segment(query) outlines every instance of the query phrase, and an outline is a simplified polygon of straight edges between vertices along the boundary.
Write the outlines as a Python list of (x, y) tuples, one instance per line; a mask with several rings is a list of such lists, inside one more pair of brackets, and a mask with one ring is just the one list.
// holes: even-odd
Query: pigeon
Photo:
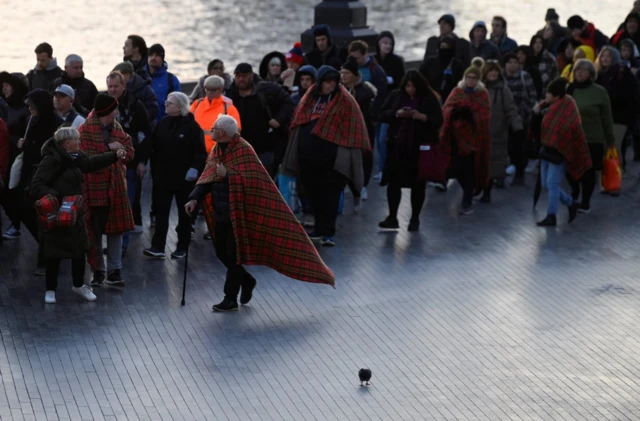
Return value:
[(369, 369), (361, 368), (358, 373), (361, 384), (361, 386), (365, 383), (364, 385), (369, 385), (369, 382), (372, 376), (372, 373), (370, 369)]

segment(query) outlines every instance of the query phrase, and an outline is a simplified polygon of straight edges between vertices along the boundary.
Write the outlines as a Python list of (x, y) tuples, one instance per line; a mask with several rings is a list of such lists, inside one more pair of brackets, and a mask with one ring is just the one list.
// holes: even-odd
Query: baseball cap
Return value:
[(240, 74), (253, 73), (253, 69), (251, 65), (247, 63), (241, 63), (239, 64), (238, 64), (234, 71), (234, 74)]
[(73, 88), (68, 85), (65, 84), (61, 84), (55, 91), (55, 93), (60, 93), (65, 95), (73, 99), (75, 99), (75, 92)]

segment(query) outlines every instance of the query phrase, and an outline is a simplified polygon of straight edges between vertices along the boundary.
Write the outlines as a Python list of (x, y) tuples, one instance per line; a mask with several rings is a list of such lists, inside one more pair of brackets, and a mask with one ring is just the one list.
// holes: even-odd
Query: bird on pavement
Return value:
[(372, 373), (370, 369), (362, 368), (361, 370), (360, 368), (358, 375), (362, 386), (365, 382), (364, 386), (369, 385), (369, 382), (372, 376)]

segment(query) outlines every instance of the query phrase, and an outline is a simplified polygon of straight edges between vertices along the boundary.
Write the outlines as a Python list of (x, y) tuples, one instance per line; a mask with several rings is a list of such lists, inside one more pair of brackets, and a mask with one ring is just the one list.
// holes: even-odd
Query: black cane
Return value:
[(189, 252), (189, 246), (187, 246), (186, 255), (185, 257), (184, 272), (183, 286), (182, 297), (181, 306), (185, 306), (186, 283), (187, 279), (188, 262)]

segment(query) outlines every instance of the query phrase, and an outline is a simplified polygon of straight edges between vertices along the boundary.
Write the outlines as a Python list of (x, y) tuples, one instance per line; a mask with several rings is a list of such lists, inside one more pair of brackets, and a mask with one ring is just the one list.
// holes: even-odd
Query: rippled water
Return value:
[[(143, 36), (149, 45), (158, 42), (165, 47), (170, 69), (183, 80), (192, 80), (202, 75), (208, 61), (215, 57), (223, 59), (229, 69), (242, 60), (257, 64), (263, 55), (275, 49), (286, 51), (313, 22), (313, 7), (319, 0), (228, 1), (214, 0), (183, 0), (180, 5), (168, 0), (112, 0), (108, 1), (70, 0), (64, 2), (35, 0), (1, 0), (0, 7), (3, 24), (0, 33), (0, 70), (25, 72), (36, 64), (33, 50), (38, 43), (46, 41), (54, 46), (54, 55), (62, 62), (67, 54), (76, 53), (84, 57), (86, 74), (99, 88), (104, 86), (103, 78), (122, 58), (122, 46), (127, 35), (133, 33)], [(509, 22), (509, 35), (522, 43), (527, 43), (535, 32), (543, 26), (546, 7), (555, 6), (563, 22), (574, 13), (579, 13), (610, 37), (632, 7), (632, 0), (595, 0), (540, 3), (534, 0), (488, 0), (481, 2), (458, 0), (439, 1), (429, 0), (364, 0), (368, 7), (368, 23), (377, 30), (392, 30), (396, 36), (398, 52), (411, 61), (422, 57), (426, 39), (437, 32), (437, 19), (444, 13), (455, 13), (459, 35), (466, 35), (475, 20), (484, 19), (488, 24), (494, 14), (502, 14)]]

